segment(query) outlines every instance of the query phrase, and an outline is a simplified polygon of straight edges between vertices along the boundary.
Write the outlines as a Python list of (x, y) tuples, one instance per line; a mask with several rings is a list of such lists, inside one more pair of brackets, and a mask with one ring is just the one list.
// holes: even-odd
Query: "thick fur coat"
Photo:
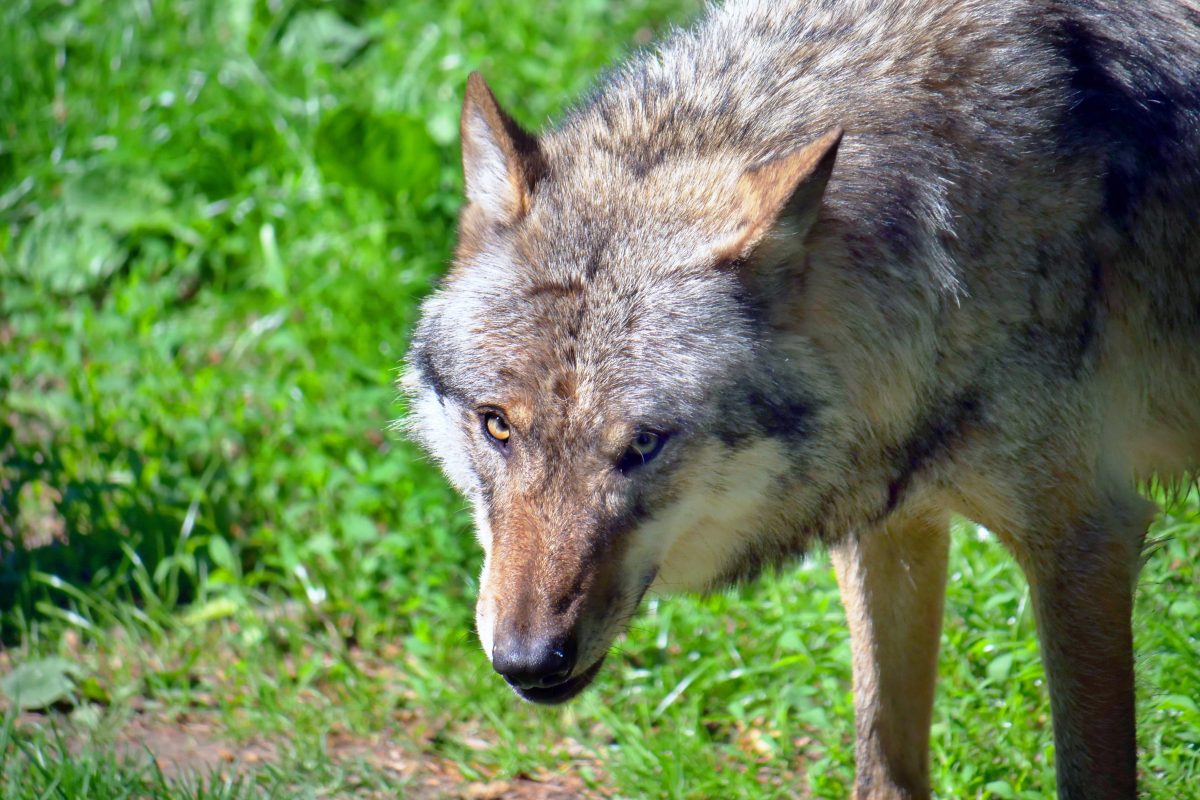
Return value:
[(860, 798), (926, 796), (926, 749), (949, 513), (963, 514), (994, 529), (1029, 575), (1051, 687), (1062, 798), (1132, 797), (1135, 790), (1130, 602), (1150, 507), (1133, 490), (1138, 478), (1182, 480), (1200, 459), (1200, 9), (1190, 0), (882, 0), (742, 0), (711, 9), (700, 22), (618, 67), (561, 123), (535, 138), (506, 116), (477, 75), (469, 84), (461, 122), (467, 195), (453, 270), (424, 305), (404, 380), (411, 399), (410, 427), (473, 504), (486, 558), (478, 609), (479, 636), (494, 665), (526, 699), (557, 703), (584, 689), (648, 588), (709, 590), (822, 541), (833, 547), (855, 643)]

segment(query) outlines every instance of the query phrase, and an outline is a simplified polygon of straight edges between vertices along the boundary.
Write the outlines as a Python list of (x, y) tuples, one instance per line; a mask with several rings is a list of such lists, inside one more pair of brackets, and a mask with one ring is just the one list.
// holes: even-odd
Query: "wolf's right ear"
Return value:
[(522, 129), (512, 118), (501, 109), (489, 87), (478, 72), (472, 72), (468, 79), (460, 123), (464, 176), (468, 201), (483, 210), (490, 218), (507, 222), (515, 221), (527, 212), (533, 186), (544, 171), (544, 161), (536, 138)]
[(817, 219), (826, 187), (832, 172), (844, 131), (841, 127), (835, 127), (810, 143), (786, 154), (746, 170), (739, 178), (736, 189), (737, 200), (741, 213), (741, 223), (719, 244), (719, 258), (734, 260), (747, 254), (775, 224), (786, 209), (788, 218), (795, 226), (797, 235), (805, 237)]

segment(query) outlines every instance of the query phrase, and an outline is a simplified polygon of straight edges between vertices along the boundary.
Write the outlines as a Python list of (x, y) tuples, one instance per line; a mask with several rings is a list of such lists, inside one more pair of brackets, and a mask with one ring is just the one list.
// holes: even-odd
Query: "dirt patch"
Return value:
[[(196, 713), (173, 716), (137, 713), (114, 728), (87, 730), (63, 714), (22, 713), (18, 718), (17, 727), (57, 728), (73, 756), (92, 748), (110, 749), (119, 760), (137, 764), (155, 764), (168, 780), (198, 774), (248, 775), (280, 761), (285, 748), (263, 737), (236, 742), (225, 736), (216, 714)], [(404, 797), (410, 800), (602, 800), (603, 796), (588, 789), (582, 779), (572, 775), (542, 773), (535, 775), (521, 774), (505, 780), (471, 781), (454, 762), (430, 753), (414, 753), (397, 743), (405, 741), (401, 733), (366, 737), (332, 733), (327, 740), (327, 754), (333, 763), (349, 770), (360, 764), (401, 779)], [(372, 793), (348, 792), (345, 796), (376, 796)]]
[(566, 779), (564, 783), (541, 782), (526, 778), (519, 778), (513, 781), (502, 781), (487, 783), (476, 783), (468, 786), (463, 797), (469, 800), (532, 800), (575, 800), (597, 796), (586, 791), (582, 782), (577, 779)]
[(263, 763), (277, 760), (277, 749), (269, 742), (253, 740), (246, 742), (231, 743), (222, 737), (218, 726), (213, 718), (191, 716), (173, 721), (139, 714), (116, 732), (114, 744), (117, 755), (122, 758), (153, 760), (166, 777), (171, 778), (190, 773), (208, 774), (214, 771), (242, 771)]
[(331, 759), (338, 763), (363, 762), (376, 769), (390, 771), (407, 780), (406, 797), (421, 800), (452, 798), (456, 800), (600, 800), (602, 795), (589, 791), (583, 781), (576, 776), (545, 773), (534, 775), (519, 775), (507, 780), (473, 781), (466, 778), (456, 763), (428, 753), (415, 755), (394, 744), (398, 739), (387, 736), (369, 738), (331, 736), (329, 751)]
[(274, 746), (264, 741), (232, 742), (223, 737), (215, 718), (205, 715), (191, 715), (173, 719), (141, 714), (137, 714), (114, 729), (108, 727), (108, 721), (98, 730), (91, 730), (65, 715), (25, 712), (18, 717), (18, 727), (47, 728), (52, 726), (62, 734), (69, 752), (76, 755), (90, 748), (110, 748), (118, 760), (140, 764), (153, 762), (168, 780), (190, 774), (210, 774), (214, 772), (240, 772), (277, 759), (278, 753)]

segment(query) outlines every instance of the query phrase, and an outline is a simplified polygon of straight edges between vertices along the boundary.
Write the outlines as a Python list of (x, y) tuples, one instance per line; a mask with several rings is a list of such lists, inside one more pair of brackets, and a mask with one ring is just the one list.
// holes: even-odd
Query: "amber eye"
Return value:
[(621, 472), (627, 472), (647, 463), (657, 456), (666, 440), (668, 435), (647, 430), (637, 431), (635, 436), (618, 462), (617, 467)]
[(511, 435), (511, 429), (507, 422), (499, 414), (489, 413), (484, 415), (485, 429), (488, 435), (497, 442), (504, 443), (508, 441)]

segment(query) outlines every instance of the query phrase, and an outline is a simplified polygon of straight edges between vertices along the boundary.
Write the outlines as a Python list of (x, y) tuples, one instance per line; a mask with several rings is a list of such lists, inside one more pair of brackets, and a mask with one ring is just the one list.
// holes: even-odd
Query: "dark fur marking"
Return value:
[[(1107, 216), (1122, 226), (1128, 226), (1137, 204), (1145, 195), (1154, 179), (1166, 172), (1181, 135), (1179, 109), (1174, 97), (1182, 93), (1180, 87), (1166, 85), (1167, 77), (1144, 63), (1144, 57), (1131, 52), (1127, 46), (1109, 38), (1078, 20), (1063, 20), (1057, 32), (1056, 44), (1069, 67), (1069, 79), (1074, 101), (1064, 120), (1065, 141), (1070, 150), (1087, 149), (1105, 150), (1110, 154), (1106, 164), (1104, 209)], [(1123, 81), (1122, 72), (1131, 76)]]
[[(735, 387), (723, 394), (730, 410), (719, 412), (723, 423), (713, 432), (725, 447), (736, 449), (753, 436), (762, 436), (789, 441), (793, 441), (811, 436), (813, 432), (814, 407), (812, 401), (804, 397), (792, 397), (776, 394), (769, 395), (757, 388), (748, 388), (741, 392)], [(746, 419), (733, 409), (750, 410), (750, 418)]]
[[(566, 324), (565, 332), (568, 338), (573, 342), (577, 340), (582, 329), (586, 314), (586, 306), (582, 301), (575, 310)], [(572, 344), (572, 352), (575, 351)]]
[(604, 256), (610, 234), (606, 234), (601, 241), (597, 242), (593, 248), (584, 269), (584, 281), (589, 282), (593, 280), (600, 271), (604, 263)]
[(785, 397), (775, 398), (769, 397), (756, 389), (750, 389), (747, 398), (757, 428), (768, 436), (787, 439), (804, 438), (811, 434), (811, 424), (812, 408), (811, 403), (802, 398)]
[[(1054, 309), (1054, 316), (1046, 318), (1038, 283), (1030, 283), (1030, 301), (1033, 305), (1032, 321), (1022, 326), (1017, 340), (1022, 350), (1042, 353), (1047, 364), (1051, 365), (1055, 371), (1076, 378), (1094, 364), (1095, 346), (1103, 323), (1104, 271), (1099, 258), (1093, 257), (1087, 265), (1086, 286), (1079, 287), (1079, 296), (1074, 308)], [(1039, 276), (1054, 256), (1042, 253), (1038, 270)]]
[[(757, 286), (753, 291), (740, 281), (735, 286), (732, 293), (733, 299), (741, 311), (741, 319), (748, 329), (764, 335), (771, 323), (771, 313), (773, 298), (767, 296), (767, 292), (758, 290)], [(745, 273), (753, 272), (756, 266), (743, 259), (723, 262), (718, 268)], [(796, 291), (801, 291), (807, 276), (807, 259), (806, 268), (789, 273), (788, 278)]]
[(1103, 269), (1098, 258), (1093, 258), (1090, 265), (1090, 283), (1077, 317), (1077, 335), (1074, 341), (1075, 348), (1071, 355), (1072, 374), (1077, 374), (1087, 362), (1096, 338), (1100, 323), (1099, 319), (1103, 294)]
[(444, 375), (436, 366), (428, 349), (422, 347), (418, 349), (412, 362), (425, 380), (434, 391), (440, 402), (445, 398), (450, 398), (456, 400), (464, 405), (471, 405), (465, 393), (449, 384)]
[(640, 179), (644, 178), (647, 174), (660, 165), (666, 160), (667, 152), (665, 148), (659, 148), (647, 151), (640, 151), (636, 148), (632, 148), (624, 154), (624, 160), (627, 168), (634, 177)]
[(886, 216), (880, 219), (875, 228), (877, 234), (897, 260), (902, 262), (910, 258), (919, 248), (925, 232), (914, 212), (918, 205), (918, 191), (911, 181), (904, 181), (894, 186), (888, 194), (886, 208)]
[(931, 465), (948, 454), (966, 435), (970, 427), (982, 421), (982, 407), (979, 389), (968, 387), (937, 406), (925, 422), (919, 425), (913, 435), (896, 450), (897, 471), (888, 485), (888, 497), (885, 509), (880, 519), (895, 510), (903, 500), (914, 479)]
[(564, 374), (556, 378), (553, 385), (553, 393), (561, 400), (568, 400), (574, 396), (576, 387), (576, 380), (574, 374)]
[(603, 263), (600, 251), (597, 249), (588, 260), (585, 266), (584, 274), (586, 280), (590, 281), (595, 278)]
[(527, 299), (534, 299), (544, 295), (556, 298), (574, 295), (583, 291), (584, 287), (582, 283), (576, 280), (572, 280), (566, 283), (554, 282), (539, 283), (525, 290), (524, 294)]

